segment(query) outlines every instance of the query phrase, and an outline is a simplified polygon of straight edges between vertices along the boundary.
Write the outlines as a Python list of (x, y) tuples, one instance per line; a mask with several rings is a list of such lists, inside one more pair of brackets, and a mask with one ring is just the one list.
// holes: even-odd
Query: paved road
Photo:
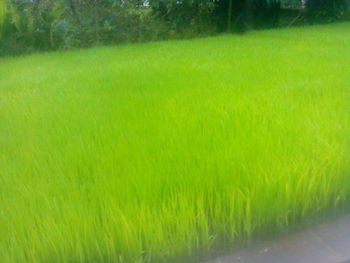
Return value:
[(275, 240), (264, 241), (252, 247), (240, 250), (230, 255), (205, 262), (208, 263), (350, 263), (350, 215), (334, 221), (318, 225), (307, 230)]

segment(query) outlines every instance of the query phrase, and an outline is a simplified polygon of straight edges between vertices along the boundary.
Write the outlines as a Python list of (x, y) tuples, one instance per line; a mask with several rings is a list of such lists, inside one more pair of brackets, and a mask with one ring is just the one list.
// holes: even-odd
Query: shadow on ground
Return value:
[(296, 233), (285, 237), (274, 240), (270, 240), (262, 242), (251, 247), (242, 249), (230, 255), (224, 257), (220, 257), (213, 260), (207, 261), (204, 263), (350, 263), (350, 214), (340, 219), (318, 225), (301, 232)]

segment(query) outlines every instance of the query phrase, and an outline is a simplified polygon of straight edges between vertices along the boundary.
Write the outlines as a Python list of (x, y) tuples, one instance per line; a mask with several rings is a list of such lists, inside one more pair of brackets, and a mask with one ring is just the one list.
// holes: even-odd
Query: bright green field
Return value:
[(255, 32), (242, 36), (224, 36), (186, 41), (174, 41), (42, 54), (18, 58), (8, 58), (0, 60), (0, 263), (127, 263), (185, 261), (185, 256), (205, 253), (216, 246), (246, 242), (252, 237), (282, 231), (288, 227), (344, 206), (350, 199), (350, 23), (335, 25)]

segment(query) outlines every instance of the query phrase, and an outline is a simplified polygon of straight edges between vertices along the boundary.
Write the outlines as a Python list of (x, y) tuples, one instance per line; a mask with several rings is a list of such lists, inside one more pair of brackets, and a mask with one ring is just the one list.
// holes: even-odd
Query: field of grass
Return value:
[(251, 237), (282, 231), (288, 227), (344, 206), (350, 198), (350, 23), (323, 26), (254, 32), (241, 36), (228, 35), (184, 41), (174, 41), (41, 54), (0, 60), (0, 263), (105, 263), (186, 262), (188, 256), (205, 253), (217, 246), (247, 242)]

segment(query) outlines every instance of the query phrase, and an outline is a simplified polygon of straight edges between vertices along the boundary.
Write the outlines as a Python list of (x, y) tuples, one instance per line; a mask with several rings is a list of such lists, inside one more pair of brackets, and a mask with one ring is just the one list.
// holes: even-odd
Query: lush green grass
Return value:
[(350, 198), (350, 24), (335, 25), (249, 33), (244, 36), (225, 36), (203, 39), (90, 49), (3, 59), (0, 66), (0, 263), (50, 263), (147, 262), (170, 261), (200, 251), (206, 251), (216, 245), (248, 241), (252, 236), (283, 230), (287, 227), (340, 206)]

